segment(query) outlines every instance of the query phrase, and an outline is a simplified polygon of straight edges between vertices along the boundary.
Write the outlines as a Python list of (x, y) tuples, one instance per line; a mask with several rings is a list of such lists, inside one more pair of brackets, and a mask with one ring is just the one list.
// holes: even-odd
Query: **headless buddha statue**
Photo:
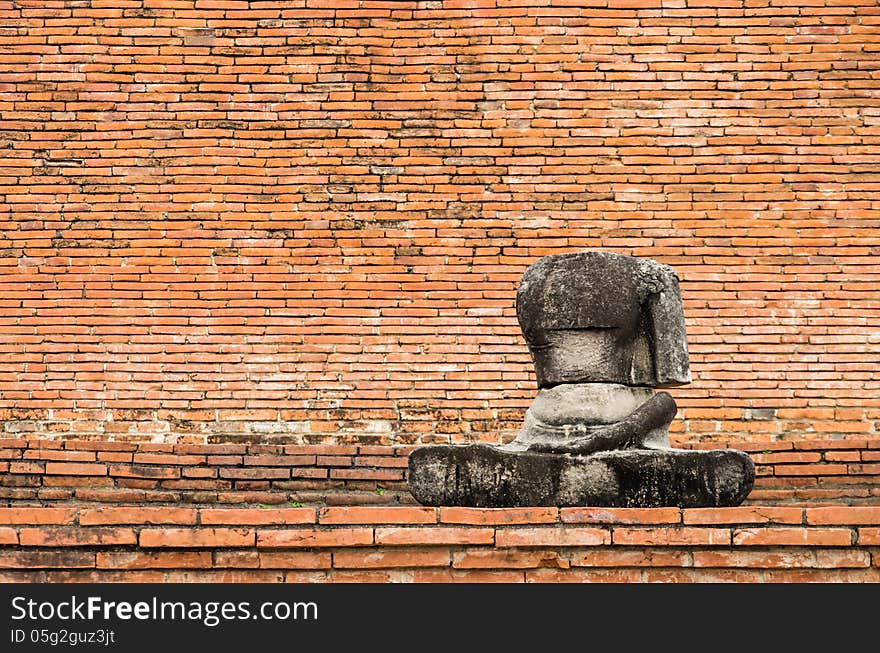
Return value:
[(582, 252), (542, 258), (524, 273), (517, 295), (517, 316), (534, 361), (539, 391), (511, 448), (527, 448), (532, 451), (585, 454), (608, 449), (669, 447), (668, 427), (676, 412), (676, 403), (667, 392), (654, 393), (653, 389), (687, 384), (691, 382), (683, 313), (677, 277), (671, 268), (651, 260), (600, 252)]
[(691, 382), (683, 310), (678, 280), (672, 269), (653, 260), (593, 251), (544, 257), (529, 267), (523, 275), (516, 298), (518, 320), (534, 362), (538, 392), (515, 439), (507, 444), (436, 445), (418, 448), (409, 455), (408, 482), (412, 495), (424, 505), (453, 505), (483, 507), (587, 505), (645, 507), (669, 505), (695, 507), (739, 505), (754, 484), (754, 465), (747, 454), (732, 449), (702, 450), (670, 448), (669, 426), (678, 409), (670, 393), (655, 390)]

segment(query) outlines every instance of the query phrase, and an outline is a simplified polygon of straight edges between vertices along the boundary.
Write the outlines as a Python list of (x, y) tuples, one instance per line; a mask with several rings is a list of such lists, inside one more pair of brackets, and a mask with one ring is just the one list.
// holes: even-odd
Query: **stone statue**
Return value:
[(515, 440), (507, 445), (433, 446), (414, 450), (409, 461), (409, 489), (422, 504), (497, 507), (532, 505), (682, 506), (686, 507), (738, 505), (749, 492), (754, 482), (754, 467), (747, 454), (732, 450), (699, 451), (671, 449), (667, 430), (678, 409), (671, 394), (653, 389), (687, 384), (691, 381), (683, 311), (678, 280), (672, 268), (652, 260), (601, 252), (580, 252), (543, 257), (525, 271), (517, 293), (517, 316), (534, 361), (539, 391)]

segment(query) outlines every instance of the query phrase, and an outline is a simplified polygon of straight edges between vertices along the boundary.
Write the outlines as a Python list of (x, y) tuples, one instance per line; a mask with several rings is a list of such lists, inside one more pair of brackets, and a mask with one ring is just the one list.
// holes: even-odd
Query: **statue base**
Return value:
[(409, 457), (409, 490), (417, 501), (427, 506), (462, 506), (496, 508), (529, 506), (684, 507), (718, 507), (739, 505), (753, 488), (755, 474), (754, 465), (748, 455), (737, 450), (627, 449), (604, 451), (586, 455), (542, 453), (503, 446), (477, 444), (428, 446), (414, 450)]

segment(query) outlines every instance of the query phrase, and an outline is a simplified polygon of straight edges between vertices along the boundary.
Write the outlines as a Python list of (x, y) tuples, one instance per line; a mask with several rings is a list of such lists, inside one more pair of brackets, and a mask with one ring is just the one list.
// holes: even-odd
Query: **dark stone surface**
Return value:
[(418, 502), (432, 506), (513, 507), (521, 506), (696, 507), (734, 506), (741, 503), (751, 490), (754, 482), (754, 465), (747, 454), (734, 450), (630, 449), (598, 452), (587, 457), (511, 450), (479, 444), (463, 446), (442, 445), (416, 449), (409, 456), (409, 488)]
[(529, 267), (521, 279), (516, 298), (517, 317), (533, 357), (539, 387), (549, 387), (560, 384), (592, 382), (661, 387), (682, 385), (691, 381), (684, 320), (678, 279), (672, 268), (649, 259), (604, 252), (587, 251), (544, 257)]

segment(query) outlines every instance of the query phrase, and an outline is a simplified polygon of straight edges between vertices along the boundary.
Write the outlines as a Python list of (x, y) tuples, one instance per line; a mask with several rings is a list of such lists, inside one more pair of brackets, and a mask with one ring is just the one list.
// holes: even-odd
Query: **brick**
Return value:
[(418, 524), (437, 523), (437, 512), (435, 508), (415, 507), (394, 507), (375, 506), (359, 507), (342, 506), (338, 507), (326, 507), (318, 510), (318, 521), (323, 524)]
[(330, 468), (330, 479), (337, 479), (365, 480), (384, 481), (395, 481), (403, 479), (403, 470), (391, 469), (364, 469), (362, 468), (346, 469)]
[(764, 528), (734, 529), (733, 538), (733, 545), (757, 546), (790, 545), (825, 546), (848, 546), (852, 544), (853, 533), (850, 529), (782, 527), (768, 527)]
[(702, 508), (686, 509), (682, 511), (684, 524), (697, 524), (702, 525), (725, 524), (764, 523), (800, 524), (803, 520), (803, 509), (798, 507), (766, 506), (742, 506), (738, 507), (718, 508)]
[(671, 569), (656, 569), (651, 568), (643, 570), (640, 582), (651, 583), (749, 583), (753, 584), (761, 582), (768, 571), (763, 571), (756, 575), (755, 570), (745, 569), (709, 569), (693, 568)]
[(842, 569), (830, 570), (826, 569), (812, 570), (801, 569), (791, 570), (769, 570), (765, 572), (763, 582), (800, 583), (876, 583), (880, 578), (880, 571), (873, 569)]
[(246, 547), (255, 545), (256, 535), (254, 529), (238, 528), (199, 528), (195, 529), (175, 528), (167, 528), (157, 529), (147, 528), (140, 531), (138, 542), (142, 548), (158, 548), (162, 547), (181, 548), (210, 548), (233, 547)]
[(624, 524), (672, 524), (681, 522), (681, 511), (677, 508), (564, 508), (560, 510), (561, 521), (565, 523), (596, 523), (605, 524), (609, 523)]
[(109, 472), (110, 476), (119, 477), (157, 479), (170, 479), (179, 478), (181, 474), (180, 469), (173, 467), (166, 467), (143, 465), (111, 464), (109, 468)]
[(283, 572), (283, 582), (288, 583), (323, 583), (330, 582), (329, 573), (325, 571), (304, 571), (288, 570)]
[[(223, 570), (198, 570), (166, 571), (161, 581), (138, 581), (132, 580), (128, 582), (141, 582), (190, 583), (226, 583), (230, 584), (251, 583), (280, 583), (285, 581), (285, 572), (270, 570), (253, 570), (225, 569)], [(322, 572), (311, 572), (316, 575)]]
[(543, 569), (531, 570), (526, 571), (526, 583), (633, 583), (642, 582), (642, 570), (625, 569), (577, 568), (566, 570)]
[(827, 507), (806, 508), (806, 523), (818, 525), (837, 524), (843, 525), (880, 524), (880, 506), (825, 506)]
[(393, 582), (428, 583), (467, 583), (471, 584), (478, 583), (502, 583), (507, 584), (524, 582), (524, 575), (523, 571), (505, 570), (490, 570), (435, 568), (393, 570), (389, 575), (389, 579)]
[(846, 475), (848, 471), (846, 464), (803, 464), (801, 465), (775, 465), (774, 470), (775, 476), (804, 476), (808, 475), (812, 476), (821, 475)]
[(691, 566), (691, 556), (689, 551), (653, 549), (616, 549), (596, 548), (581, 554), (572, 555), (570, 563), (573, 567), (678, 567)]
[(0, 545), (15, 545), (19, 543), (18, 535), (17, 531), (13, 528), (7, 527), (0, 527)]
[(495, 509), (450, 507), (443, 507), (439, 509), (441, 523), (481, 525), (547, 524), (558, 522), (559, 511), (557, 508), (544, 508), (540, 507)]
[(276, 466), (282, 466), (286, 467), (297, 466), (310, 466), (316, 464), (316, 456), (312, 455), (249, 455), (244, 457), (243, 464), (247, 466), (261, 466), (265, 467)]
[(453, 567), (464, 569), (520, 569), (546, 567), (568, 568), (570, 562), (553, 551), (546, 551), (515, 549), (469, 549), (469, 550), (453, 552)]
[(227, 508), (213, 509), (204, 508), (199, 511), (199, 520), (202, 525), (226, 524), (231, 525), (267, 525), (308, 524), (315, 523), (315, 508), (271, 508), (255, 509), (245, 508), (239, 509)]
[(575, 527), (537, 527), (533, 528), (500, 528), (496, 530), (495, 541), (497, 547), (560, 546), (592, 546), (610, 544), (612, 539), (608, 530), (597, 528)]
[(24, 452), (22, 457), (26, 460), (74, 461), (96, 461), (96, 456), (94, 452), (84, 451), (65, 451), (38, 449), (32, 449)]
[(77, 512), (75, 508), (37, 507), (0, 507), (0, 524), (41, 524), (48, 525), (53, 524), (58, 525), (71, 524), (75, 519)]
[(130, 528), (85, 528), (73, 526), (67, 527), (22, 527), (19, 534), (20, 545), (25, 546), (55, 547), (68, 546), (92, 546), (129, 545), (137, 543), (137, 534)]
[(79, 523), (83, 526), (115, 524), (195, 524), (197, 512), (193, 509), (162, 507), (127, 507), (103, 507), (95, 509), (82, 509), (79, 513)]
[(212, 567), (212, 557), (210, 552), (158, 552), (129, 551), (125, 552), (98, 552), (96, 562), (97, 568), (118, 569), (207, 569)]
[(97, 476), (106, 476), (108, 472), (106, 465), (99, 463), (47, 462), (45, 473), (51, 475)]
[(822, 569), (858, 568), (871, 566), (871, 555), (868, 551), (849, 549), (827, 550), (825, 549), (815, 550), (816, 567)]
[(263, 548), (301, 548), (324, 547), (347, 547), (373, 544), (373, 530), (369, 528), (335, 528), (326, 530), (293, 529), (277, 530), (262, 530), (257, 533), (257, 546)]
[(167, 454), (134, 453), (132, 462), (136, 464), (152, 464), (180, 466), (186, 466), (202, 464), (206, 461), (205, 456), (193, 455)]
[(392, 582), (392, 573), (388, 570), (375, 570), (371, 569), (365, 570), (361, 569), (353, 570), (339, 570), (335, 569), (327, 572), (326, 582), (335, 583), (388, 583)]
[(617, 545), (632, 545), (641, 546), (650, 545), (673, 546), (715, 545), (729, 545), (731, 541), (730, 529), (714, 528), (678, 527), (634, 528), (621, 527), (612, 529), (612, 542)]
[(693, 567), (732, 568), (752, 568), (757, 569), (814, 567), (816, 563), (813, 551), (797, 549), (799, 550), (772, 550), (768, 551), (730, 550), (694, 551), (692, 555)]
[(342, 569), (351, 568), (389, 568), (404, 567), (408, 568), (427, 567), (446, 567), (450, 565), (450, 553), (446, 550), (381, 550), (373, 549), (366, 551), (355, 550), (338, 551), (333, 553), (333, 567)]
[(261, 468), (254, 467), (250, 468), (220, 468), (219, 473), (220, 478), (255, 480), (268, 479), (287, 479), (291, 477), (291, 473), (290, 469), (284, 468)]
[(859, 451), (826, 451), (823, 456), (826, 461), (833, 462), (856, 462), (863, 459), (861, 456)]
[(218, 550), (214, 552), (213, 559), (213, 566), (216, 568), (259, 568), (260, 564), (260, 559), (259, 552), (255, 550)]
[(385, 467), (404, 468), (408, 467), (408, 463), (407, 459), (403, 457), (387, 456), (365, 456), (361, 455), (354, 459), (354, 465), (360, 467)]
[[(876, 546), (880, 545), (880, 528), (875, 528), (865, 527), (857, 529), (858, 544), (861, 546)], [(877, 560), (880, 561), (880, 556), (877, 556)]]
[(318, 455), (316, 458), (315, 464), (319, 466), (336, 467), (349, 467), (353, 465), (353, 459), (349, 456)]
[(6, 551), (0, 550), (0, 568), (7, 569), (41, 569), (55, 568), (59, 569), (94, 568), (96, 563), (96, 554), (93, 552), (63, 549), (48, 550), (44, 549), (37, 549), (33, 550), (22, 550)]
[(780, 453), (752, 453), (750, 456), (755, 464), (774, 464), (778, 465), (781, 463), (815, 463), (821, 461), (821, 455), (816, 452), (782, 452)]
[(273, 551), (260, 551), (258, 555), (259, 567), (265, 569), (329, 569), (332, 565), (332, 555), (328, 552), (288, 551), (277, 552)]
[(383, 528), (375, 528), (375, 543), (386, 545), (436, 545), (459, 544), (493, 544), (496, 532), (491, 528), (443, 527), (431, 527), (421, 528), (417, 527)]
[(106, 441), (72, 440), (69, 439), (64, 441), (63, 445), (65, 449), (72, 450), (99, 451), (126, 451), (131, 452), (137, 449), (137, 443), (129, 442), (110, 442)]

